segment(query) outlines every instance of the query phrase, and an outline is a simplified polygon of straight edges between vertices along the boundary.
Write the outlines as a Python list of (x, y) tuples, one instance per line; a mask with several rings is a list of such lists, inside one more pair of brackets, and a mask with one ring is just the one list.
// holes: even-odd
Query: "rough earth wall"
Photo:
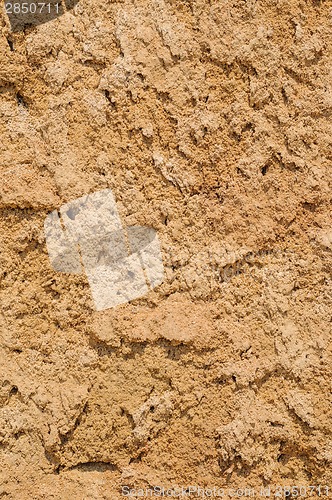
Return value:
[[(121, 487), (188, 486), (235, 488), (274, 485), (332, 485), (331, 283), (332, 37), (332, 2), (328, 0), (129, 0), (119, 1), (81, 0), (73, 10), (48, 23), (13, 33), (4, 12), (0, 17), (0, 448), (0, 497), (18, 499), (121, 499)], [(104, 312), (95, 311), (86, 277), (54, 272), (48, 258), (43, 228), (46, 215), (72, 199), (106, 188), (113, 191), (124, 224), (154, 227), (160, 237), (165, 271), (164, 283), (142, 298)]]

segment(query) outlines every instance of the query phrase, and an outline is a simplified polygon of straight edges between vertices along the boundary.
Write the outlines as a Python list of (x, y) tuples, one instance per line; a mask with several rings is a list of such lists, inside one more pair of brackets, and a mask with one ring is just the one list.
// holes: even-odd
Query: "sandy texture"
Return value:
[[(332, 34), (332, 2), (328, 0), (131, 0), (118, 1), (81, 0), (73, 10), (53, 21), (12, 34), (6, 14), (0, 16), (0, 337), (0, 497), (14, 499), (121, 499), (121, 486), (137, 487), (191, 485), (231, 488), (279, 484), (300, 485), (332, 484), (331, 286)], [(43, 229), (45, 216), (75, 198), (106, 188), (112, 189), (124, 225), (152, 226), (160, 237), (166, 276), (163, 284), (140, 299), (102, 312), (95, 311), (86, 277), (54, 272), (48, 258)]]

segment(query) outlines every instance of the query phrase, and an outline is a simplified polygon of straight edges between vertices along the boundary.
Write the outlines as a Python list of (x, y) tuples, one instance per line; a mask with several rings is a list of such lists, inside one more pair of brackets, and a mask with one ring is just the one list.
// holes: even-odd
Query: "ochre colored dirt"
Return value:
[[(331, 285), (332, 37), (332, 2), (328, 0), (129, 0), (119, 1), (81, 0), (73, 10), (48, 23), (12, 33), (5, 12), (0, 13), (0, 494), (5, 499), (121, 499), (124, 486), (134, 488), (190, 486), (225, 488), (225, 498), (230, 498), (230, 489), (282, 485), (332, 485)], [(124, 226), (145, 225), (158, 231), (165, 270), (165, 282), (143, 297), (118, 307), (96, 312), (86, 277), (56, 272), (49, 263), (43, 227), (45, 216), (73, 199), (106, 188), (112, 189)], [(310, 497), (320, 497), (317, 489)]]

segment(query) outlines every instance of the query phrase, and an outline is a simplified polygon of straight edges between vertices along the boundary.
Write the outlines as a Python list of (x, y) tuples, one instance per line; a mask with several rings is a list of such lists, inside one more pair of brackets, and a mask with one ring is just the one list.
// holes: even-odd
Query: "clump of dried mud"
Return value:
[[(108, 2), (81, 0), (73, 10), (48, 23), (12, 34), (6, 14), (1, 14), (0, 63), (0, 272), (1, 286), (0, 431), (1, 495), (5, 498), (48, 498), (99, 499), (121, 498), (121, 487), (193, 485), (230, 488), (280, 484), (314, 485), (331, 483), (332, 440), (331, 349), (331, 218), (332, 102), (331, 85), (332, 1), (286, 0), (152, 0)], [(154, 227), (161, 241), (166, 276), (163, 284), (139, 300), (101, 312), (95, 312), (86, 277), (56, 273), (49, 263), (43, 230), (45, 216), (70, 200), (107, 187), (114, 191), (123, 224)]]

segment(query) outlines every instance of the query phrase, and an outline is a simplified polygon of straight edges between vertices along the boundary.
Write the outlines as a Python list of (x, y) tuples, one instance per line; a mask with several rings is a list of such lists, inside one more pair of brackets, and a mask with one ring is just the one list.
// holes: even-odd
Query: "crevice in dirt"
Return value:
[(82, 462), (75, 465), (71, 466), (68, 467), (63, 465), (61, 468), (60, 472), (63, 470), (68, 471), (77, 470), (81, 472), (88, 472), (86, 473), (94, 472), (98, 472), (103, 473), (106, 471), (119, 471), (118, 467), (112, 463), (105, 461), (93, 461), (89, 462)]
[(72, 438), (76, 430), (81, 424), (84, 420), (88, 413), (88, 407), (89, 403), (90, 402), (86, 401), (79, 415), (76, 419), (74, 424), (72, 428), (69, 432), (64, 435), (60, 434), (61, 446), (66, 445)]

